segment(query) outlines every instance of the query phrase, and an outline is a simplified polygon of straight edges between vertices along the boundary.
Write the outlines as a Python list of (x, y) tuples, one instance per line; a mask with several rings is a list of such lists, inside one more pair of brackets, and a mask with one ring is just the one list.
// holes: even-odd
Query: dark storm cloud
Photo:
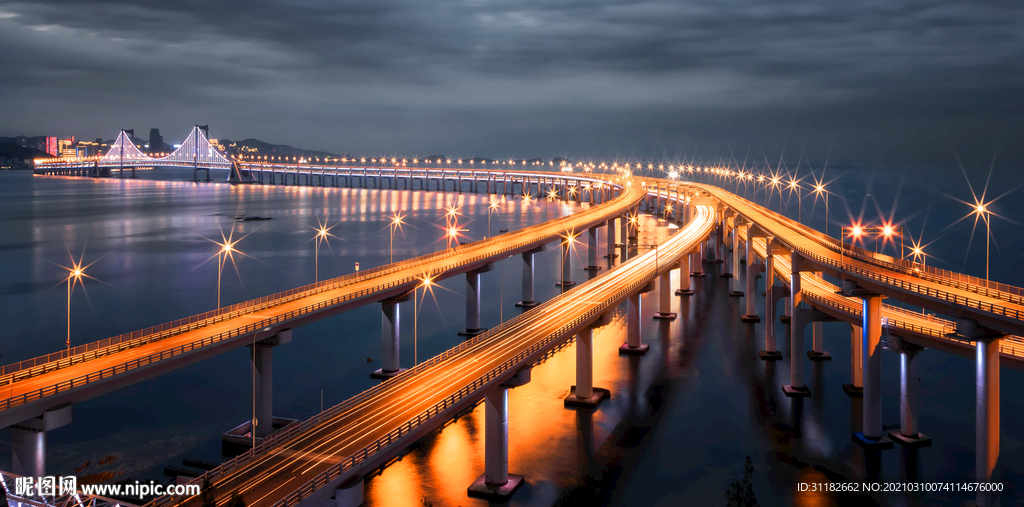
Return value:
[(702, 146), (747, 146), (754, 140), (784, 144), (791, 138), (823, 148), (832, 138), (852, 156), (899, 156), (958, 143), (991, 151), (998, 138), (1021, 134), (1024, 8), (1020, 2), (886, 1), (844, 2), (760, 2), (741, 0), (708, 2), (494, 1), (470, 0), (459, 2), (389, 0), (368, 2), (44, 2), (0, 4), (0, 89), (3, 133), (40, 132), (112, 136), (117, 128), (160, 126), (170, 138), (193, 123), (211, 123), (217, 136), (250, 137), (336, 151), (454, 152), (506, 156), (581, 154), (654, 156), (694, 153)]

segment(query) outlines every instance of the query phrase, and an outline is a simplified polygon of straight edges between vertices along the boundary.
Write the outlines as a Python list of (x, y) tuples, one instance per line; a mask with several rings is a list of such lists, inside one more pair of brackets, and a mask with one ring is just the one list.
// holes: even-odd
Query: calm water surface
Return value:
[[(790, 356), (775, 364), (756, 359), (765, 329), (739, 323), (743, 299), (728, 297), (724, 279), (712, 275), (696, 282), (697, 296), (673, 299), (680, 317), (672, 322), (652, 320), (656, 292), (643, 296), (643, 338), (652, 348), (644, 357), (619, 357), (617, 348), (625, 338), (622, 308), (610, 325), (595, 331), (595, 385), (612, 390), (612, 399), (592, 413), (563, 409), (562, 400), (575, 380), (572, 343), (534, 369), (532, 383), (510, 391), (510, 472), (526, 475), (528, 483), (512, 498), (512, 505), (725, 505), (725, 489), (742, 478), (745, 457), (754, 462), (753, 486), (760, 505), (834, 505), (841, 500), (880, 505), (960, 505), (971, 497), (934, 495), (926, 497), (884, 496), (846, 499), (797, 496), (796, 483), (865, 478), (871, 468), (886, 478), (916, 477), (966, 480), (974, 470), (974, 363), (933, 350), (919, 355), (921, 430), (933, 438), (933, 445), (909, 454), (898, 446), (874, 461), (849, 440), (861, 407), (840, 389), (849, 379), (849, 326), (825, 323), (825, 347), (833, 361), (804, 364), (812, 398), (792, 400), (782, 395), (781, 384), (788, 382)], [(487, 195), (352, 189), (247, 188), (168, 181), (92, 181), (0, 173), (0, 311), (5, 322), (0, 343), (2, 361), (23, 359), (61, 348), (66, 337), (66, 295), (60, 267), (84, 250), (92, 279), (72, 300), (72, 344), (86, 342), (211, 309), (216, 305), (217, 272), (213, 240), (233, 230), (244, 256), (224, 270), (221, 295), (224, 305), (312, 282), (315, 273), (313, 227), (326, 218), (336, 236), (318, 257), (321, 278), (387, 263), (391, 246), (386, 215), (402, 209), (409, 224), (394, 239), (395, 260), (437, 250), (446, 199), (460, 199), (469, 240), (487, 235)], [(250, 417), (249, 357), (241, 349), (75, 406), (75, 423), (49, 433), (49, 473), (161, 479), (162, 469), (185, 458), (220, 461), (220, 433)], [(302, 418), (331, 405), (374, 385), (366, 374), (379, 367), (380, 311), (373, 305), (297, 329), (294, 342), (275, 351), (275, 415)], [(868, 222), (893, 210), (915, 236), (924, 228), (932, 263), (978, 275), (984, 273), (984, 236), (976, 234), (969, 254), (970, 221), (942, 230), (965, 214), (947, 194), (969, 200), (951, 181), (946, 188), (933, 181), (886, 171), (859, 170), (842, 173), (843, 192), (829, 198), (833, 228), (861, 215)], [(485, 505), (466, 496), (466, 487), (483, 472), (483, 409), (477, 406), (371, 477), (367, 483), (367, 505)], [(419, 359), (430, 357), (460, 342), (455, 333), (464, 327), (462, 276), (445, 281), (435, 304), (427, 302), (419, 318)], [(1018, 482), (1024, 463), (1021, 451), (1019, 372), (1003, 370), (1001, 476), (1009, 482)], [(483, 321), (489, 327), (518, 313), (520, 262), (514, 257), (484, 276)], [(1018, 225), (994, 220), (993, 278), (1020, 286), (1024, 281), (1011, 267), (1023, 246)], [(490, 227), (513, 229), (574, 211), (575, 205), (515, 202), (504, 204)], [(898, 356), (883, 354), (883, 423), (899, 425)], [(537, 296), (554, 297), (558, 255), (554, 249), (538, 256)], [(804, 195), (804, 221), (824, 229), (824, 205)], [(648, 217), (640, 242), (652, 242), (675, 229)], [(411, 318), (403, 325), (402, 363), (413, 363)], [(1021, 219), (1021, 206), (1004, 199), (998, 212), (1013, 220)], [(0, 468), (10, 467), (9, 437), (4, 435)], [(788, 351), (788, 329), (779, 324), (779, 350)], [(792, 217), (799, 214), (794, 197), (782, 206)], [(269, 221), (235, 222), (241, 216), (270, 217)], [(1002, 505), (1022, 505), (1019, 497), (1006, 495)], [(574, 260), (574, 280), (588, 277)]]

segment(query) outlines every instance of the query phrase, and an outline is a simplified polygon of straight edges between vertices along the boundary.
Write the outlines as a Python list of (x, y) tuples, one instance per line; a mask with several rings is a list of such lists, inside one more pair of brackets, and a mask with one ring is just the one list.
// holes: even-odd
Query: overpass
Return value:
[[(981, 481), (989, 477), (998, 451), (998, 368), (1003, 357), (1008, 367), (1020, 368), (1020, 339), (1010, 335), (1021, 328), (1019, 291), (1003, 286), (982, 285), (955, 273), (941, 272), (901, 262), (844, 245), (819, 233), (715, 186), (653, 179), (637, 180), (647, 185), (646, 198), (642, 195), (637, 199), (645, 199), (648, 207), (669, 214), (674, 212), (669, 208), (673, 203), (675, 216), (684, 215), (683, 219), (688, 225), (678, 237), (693, 236), (690, 226), (709, 219), (717, 230), (718, 243), (700, 241), (712, 227), (692, 238), (693, 244), (682, 250), (695, 249), (703, 259), (712, 251), (721, 252), (715, 257), (726, 258), (728, 254), (727, 238), (731, 239), (733, 253), (731, 262), (722, 264), (723, 274), (738, 276), (739, 244), (743, 240), (746, 249), (747, 277), (746, 292), (740, 291), (738, 277), (732, 279), (733, 295), (746, 296), (747, 316), (753, 320), (753, 303), (756, 295), (753, 286), (754, 277), (748, 275), (761, 269), (766, 271), (766, 298), (766, 318), (774, 323), (774, 307), (777, 300), (788, 297), (787, 314), (794, 320), (790, 326), (792, 358), (802, 357), (804, 351), (803, 334), (805, 325), (813, 321), (842, 320), (854, 326), (853, 335), (860, 346), (851, 345), (855, 353), (851, 373), (851, 392), (856, 393), (861, 386), (865, 398), (864, 431), (856, 436), (859, 443), (870, 449), (892, 445), (882, 434), (880, 415), (880, 354), (884, 347), (899, 352), (902, 357), (903, 396), (900, 403), (905, 422), (899, 434), (891, 436), (902, 443), (912, 445), (926, 442), (926, 438), (916, 432), (916, 381), (914, 358), (922, 346), (975, 357), (978, 362), (978, 476)], [(307, 432), (316, 431), (328, 424), (340, 424), (332, 430), (341, 433), (332, 443), (343, 447), (330, 448), (332, 455), (340, 456), (344, 449), (355, 452), (336, 463), (337, 467), (322, 472), (314, 479), (285, 494), (292, 483), (279, 484), (278, 489), (254, 500), (258, 503), (276, 503), (280, 505), (312, 504), (333, 494), (346, 495), (347, 478), (356, 478), (359, 471), (372, 470), (374, 462), (370, 455), (386, 456), (418, 437), (423, 421), (448, 417), (455, 412), (448, 412), (448, 405), (470, 396), (476, 403), (482, 396), (488, 400), (488, 418), (492, 412), (500, 412), (501, 399), (490, 390), (481, 390), (485, 384), (493, 386), (499, 375), (509, 377), (501, 382), (510, 387), (523, 380), (525, 368), (511, 368), (525, 363), (521, 358), (490, 378), (479, 377), (468, 388), (450, 392), (449, 396), (437, 401), (423, 412), (408, 412), (403, 414), (417, 416), (383, 434), (385, 424), (363, 429), (368, 432), (357, 436), (363, 440), (353, 442), (352, 432), (358, 423), (358, 419), (346, 419), (348, 423), (340, 423), (346, 411), (359, 409), (358, 405), (365, 401), (379, 408), (407, 395), (408, 391), (392, 392), (391, 396), (377, 397), (388, 385), (401, 385), (400, 379), (409, 378), (421, 370), (399, 374), (396, 379), (355, 398), (298, 426), (294, 430), (269, 437), (257, 451), (241, 456), (210, 474), (225, 477), (225, 484), (250, 485), (253, 476), (265, 478), (275, 474), (277, 465), (253, 465), (249, 472), (230, 472), (243, 469), (259, 461), (261, 453), (277, 453), (294, 439), (302, 440)], [(296, 185), (303, 176), (308, 184), (316, 183), (337, 185), (342, 177), (349, 185), (357, 177), (365, 187), (372, 180), (375, 186), (388, 179), (396, 186), (403, 175), (410, 178), (406, 188), (410, 188), (413, 178), (422, 181), (421, 188), (426, 188), (432, 174), (438, 175), (439, 186), (443, 188), (446, 179), (456, 180), (445, 173), (446, 169), (437, 169), (435, 173), (423, 169), (371, 168), (314, 168), (279, 166), (236, 166), (236, 177), (259, 181), (264, 178), (265, 183), (276, 182), (279, 176), (282, 183), (287, 183), (289, 172)], [(882, 304), (881, 299), (886, 296), (951, 316), (953, 320), (940, 319)], [(810, 393), (802, 381), (802, 361), (793, 361), (790, 384), (785, 385), (786, 395), (803, 396)], [(782, 355), (774, 347), (774, 326), (766, 326), (766, 346), (761, 355), (766, 360), (778, 359)], [(611, 274), (621, 270), (633, 272), (634, 276), (643, 278), (638, 270), (621, 267), (581, 286), (577, 290), (599, 283), (612, 283)], [(436, 365), (464, 351), (458, 347), (420, 366)], [(472, 190), (483, 180), (489, 186), (500, 183), (497, 175), (482, 180), (474, 175), (467, 175), (473, 182)], [(672, 265), (686, 271), (691, 263), (686, 255), (679, 253)], [(789, 282), (788, 296), (774, 286), (776, 275)], [(816, 340), (809, 354), (819, 359), (825, 355), (820, 342)], [(630, 299), (629, 311), (639, 313), (638, 304), (631, 303), (634, 296), (622, 296), (615, 292), (617, 300)], [(816, 272), (842, 281), (841, 294), (836, 293), (838, 288)], [(452, 364), (459, 364), (465, 370), (467, 363), (451, 363), (443, 375), (451, 376), (459, 367), (451, 368)], [(586, 375), (586, 363), (578, 358), (577, 375)], [(578, 330), (568, 329), (560, 332), (564, 342), (567, 336), (580, 335)], [(689, 277), (682, 276), (684, 284), (676, 294), (687, 294)], [(538, 188), (547, 181), (554, 185), (552, 173), (545, 173), (546, 180), (538, 178)], [(665, 272), (655, 251), (655, 271)], [(468, 347), (491, 334), (485, 334), (459, 347)], [(631, 331), (625, 349), (642, 349), (638, 342), (632, 348), (628, 342), (633, 340)], [(651, 286), (646, 285), (629, 288), (626, 292), (638, 292)], [(667, 283), (662, 281), (662, 288), (663, 302), (667, 297)], [(762, 268), (755, 262), (758, 255), (766, 260)], [(306, 459), (311, 455), (293, 454), (294, 459)], [(162, 505), (170, 500), (160, 499), (154, 505)], [(508, 331), (503, 326), (490, 332)], [(701, 262), (694, 262), (695, 269), (700, 270)], [(515, 341), (506, 336), (502, 343)], [(401, 415), (388, 423), (398, 423)], [(460, 181), (455, 187), (461, 191), (462, 185)], [(889, 340), (883, 341), (883, 329)], [(669, 242), (660, 247), (663, 253)], [(546, 326), (555, 325), (550, 322), (541, 322)], [(326, 460), (325, 455), (319, 454), (322, 462)], [(633, 266), (639, 259), (625, 265)], [(692, 212), (694, 221), (687, 218)], [(595, 321), (600, 320), (593, 315), (589, 315)], [(650, 253), (639, 258), (650, 258)], [(354, 447), (364, 442), (364, 447)], [(274, 500), (279, 493), (284, 496)], [(562, 304), (573, 302), (567, 299)], [(376, 435), (376, 440), (367, 440)], [(474, 349), (482, 354), (482, 349)]]
[[(689, 257), (713, 228), (716, 213), (713, 205), (695, 204), (685, 226), (659, 246), (488, 331), (286, 431), (273, 435), (251, 450), (194, 480), (197, 484), (209, 477), (220, 505), (236, 490), (248, 505), (320, 505), (334, 494), (337, 505), (357, 505), (362, 502), (362, 475), (368, 473), (446, 421), (484, 399), (486, 407), (486, 461), (484, 474), (470, 489), (470, 493), (493, 499), (507, 498), (523, 479), (507, 472), (507, 389), (528, 382), (531, 365), (575, 337), (577, 354), (576, 384), (565, 402), (568, 407), (593, 407), (605, 399), (609, 391), (593, 386), (591, 330), (605, 323), (607, 314), (623, 302), (627, 302), (627, 338), (620, 351), (625, 354), (645, 352), (646, 346), (640, 342), (640, 292), (659, 290), (659, 317), (672, 318), (670, 273), (674, 268), (689, 272)], [(154, 507), (176, 504), (181, 498), (163, 497), (146, 505)], [(198, 498), (185, 501), (198, 505)], [(681, 277), (686, 287), (689, 276)]]
[[(399, 362), (399, 304), (422, 284), (464, 274), (467, 281), (466, 334), (473, 336), (483, 331), (480, 321), (480, 274), (491, 269), (495, 260), (519, 254), (523, 260), (523, 306), (534, 306), (534, 255), (548, 243), (559, 241), (562, 251), (562, 286), (571, 287), (570, 260), (575, 236), (587, 230), (590, 266), (596, 265), (597, 229), (603, 226), (612, 231), (618, 219), (625, 239), (626, 216), (645, 195), (642, 188), (595, 175), (562, 175), (557, 182), (545, 179), (552, 173), (494, 171), (492, 179), (519, 184), (525, 194), (545, 184), (558, 185), (567, 197), (575, 187), (588, 189), (592, 201), (596, 196), (602, 203), (565, 217), (454, 248), (298, 288), (183, 319), (6, 366), (0, 378), (4, 399), (0, 400), (0, 427), (9, 427), (14, 435), (14, 473), (45, 476), (45, 432), (71, 422), (73, 404), (246, 345), (251, 347), (256, 368), (259, 372), (256, 437), (266, 437), (273, 428), (272, 349), (290, 341), (292, 329), (360, 306), (381, 303), (383, 368), (375, 374), (385, 379), (403, 371)], [(464, 177), (485, 177), (487, 171), (466, 171)]]
[[(927, 445), (929, 439), (917, 432), (917, 354), (925, 347), (976, 359), (976, 433), (976, 476), (979, 483), (990, 480), (999, 454), (999, 370), (1001, 365), (1024, 370), (1024, 306), (1020, 289), (999, 284), (982, 284), (960, 274), (936, 270), (851, 247), (716, 186), (696, 183), (690, 185), (694, 196), (709, 196), (719, 202), (718, 245), (708, 247), (719, 249), (724, 260), (729, 249), (724, 238), (731, 237), (732, 261), (723, 265), (723, 275), (732, 276), (739, 271), (740, 239), (746, 244), (746, 290), (741, 293), (737, 277), (732, 278), (733, 294), (746, 296), (746, 321), (754, 322), (755, 277), (749, 274), (765, 271), (766, 323), (774, 323), (777, 299), (788, 299), (785, 311), (790, 323), (791, 382), (783, 386), (786, 396), (807, 396), (811, 393), (803, 382), (802, 356), (806, 353), (812, 360), (826, 357), (817, 336), (811, 351), (805, 350), (804, 335), (806, 324), (834, 320), (849, 322), (852, 327), (852, 358), (850, 392), (864, 397), (863, 431), (854, 434), (855, 441), (869, 449), (891, 448), (893, 442), (883, 434), (881, 415), (881, 352), (886, 349), (901, 354), (901, 430), (888, 435), (903, 445)], [(765, 360), (778, 360), (783, 356), (775, 347), (774, 325), (765, 325), (765, 349), (758, 354)], [(948, 320), (880, 303), (886, 297), (953, 318)], [(773, 285), (777, 275), (789, 286), (788, 294)], [(978, 505), (993, 505), (993, 497), (979, 493)], [(841, 282), (837, 287), (821, 277), (825, 274)], [(664, 181), (647, 180), (647, 184), (657, 189)], [(766, 260), (764, 266), (754, 264), (757, 256)], [(656, 195), (667, 197), (669, 191), (655, 190)], [(883, 343), (883, 328), (889, 339)]]

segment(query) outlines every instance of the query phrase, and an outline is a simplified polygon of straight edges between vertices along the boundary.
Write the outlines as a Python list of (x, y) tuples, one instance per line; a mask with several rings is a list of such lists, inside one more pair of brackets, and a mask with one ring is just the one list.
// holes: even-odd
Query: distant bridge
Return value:
[(172, 153), (163, 157), (152, 157), (142, 152), (131, 140), (123, 129), (108, 152), (101, 156), (63, 159), (59, 158), (35, 160), (34, 173), (40, 174), (103, 177), (114, 177), (114, 169), (118, 170), (117, 177), (124, 177), (124, 169), (130, 169), (133, 178), (137, 167), (193, 167), (197, 180), (199, 171), (206, 171), (206, 181), (210, 181), (209, 169), (230, 169), (233, 163), (222, 153), (211, 145), (202, 128), (197, 125), (192, 130), (184, 142)]

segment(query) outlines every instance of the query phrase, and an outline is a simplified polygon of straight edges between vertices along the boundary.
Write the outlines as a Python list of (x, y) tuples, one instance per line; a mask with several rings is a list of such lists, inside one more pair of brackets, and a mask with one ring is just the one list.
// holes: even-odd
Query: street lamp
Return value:
[(986, 228), (986, 286), (989, 279), (989, 261), (991, 237), (990, 220), (991, 211), (986, 206), (991, 203), (977, 202), (972, 213), (977, 215), (985, 222)]
[(815, 186), (814, 191), (816, 195), (816, 200), (819, 196), (823, 196), (825, 202), (826, 208), (825, 231), (826, 237), (828, 233), (828, 224), (830, 219), (829, 210), (829, 193), (825, 189), (825, 185), (819, 182)]
[(397, 212), (389, 218), (391, 219), (389, 226), (390, 230), (390, 259), (389, 263), (393, 263), (393, 242), (395, 231), (401, 229), (401, 226), (404, 224), (403, 219), (403, 215), (399, 212)]
[(318, 224), (318, 228), (313, 228), (316, 233), (314, 237), (315, 243), (315, 282), (319, 282), (318, 271), (319, 248), (320, 248), (321, 242), (327, 242), (329, 247), (329, 237), (336, 237), (329, 232), (334, 226), (328, 227), (326, 219), (322, 224), (317, 217)]
[(429, 288), (433, 285), (433, 281), (429, 275), (425, 275), (420, 281), (421, 282), (418, 286), (414, 287), (414, 366), (418, 364), (418, 314), (420, 309), (420, 305), (418, 302), (418, 291), (420, 287), (423, 287), (425, 296), (427, 290), (432, 290)]
[(255, 438), (256, 440), (255, 430), (258, 423), (256, 416), (256, 384), (255, 373), (256, 351), (256, 337), (262, 332), (271, 331), (269, 326), (254, 332), (252, 348), (252, 360), (251, 364), (252, 380), (252, 391), (253, 395), (252, 402), (251, 435), (252, 437), (252, 449), (254, 452), (255, 446)]
[(802, 192), (801, 194), (802, 187), (798, 183), (798, 181), (791, 179), (789, 183), (790, 196), (794, 189), (795, 189), (798, 194), (798, 223), (802, 223)]
[(83, 267), (81, 256), (77, 262), (72, 257), (72, 267), (60, 266), (69, 272), (66, 278), (67, 290), (67, 332), (66, 347), (70, 355), (70, 322), (71, 296), (75, 287), (80, 283), (84, 286), (83, 277), (88, 278), (93, 278), (85, 274), (85, 269), (92, 265), (92, 263)]
[(491, 217), (493, 212), (499, 211), (499, 200), (494, 200), (490, 202), (488, 209), (488, 229), (487, 234), (489, 238), (491, 231)]

